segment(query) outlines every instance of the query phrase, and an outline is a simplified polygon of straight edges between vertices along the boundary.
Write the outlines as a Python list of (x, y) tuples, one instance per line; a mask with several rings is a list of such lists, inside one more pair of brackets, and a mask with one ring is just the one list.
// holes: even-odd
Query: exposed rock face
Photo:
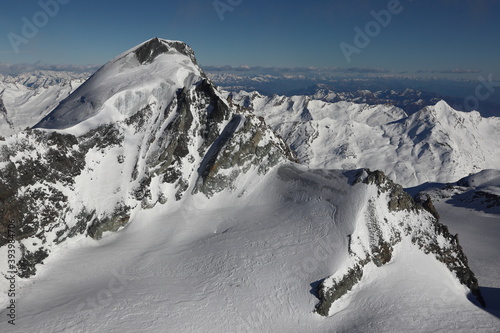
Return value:
[[(22, 257), (19, 262), (20, 277), (28, 277), (36, 272), (35, 265), (41, 262), (48, 254), (52, 246), (68, 238), (85, 232), (91, 215), (85, 214), (85, 210), (77, 211), (77, 207), (70, 204), (78, 195), (74, 190), (76, 183), (76, 178), (83, 173), (86, 165), (85, 155), (92, 149), (107, 148), (121, 143), (122, 138), (116, 137), (115, 133), (103, 127), (80, 138), (55, 132), (28, 131), (9, 138), (0, 148), (0, 162), (3, 166), (0, 171), (0, 199), (3, 203), (1, 214), (1, 228), (6, 230), (8, 221), (16, 221), (16, 238), (22, 251)], [(6, 233), (0, 235), (0, 246), (7, 244)], [(31, 245), (24, 247), (22, 240)], [(100, 223), (97, 217), (95, 223)], [(104, 220), (111, 218), (106, 216)]]
[(422, 207), (432, 214), (436, 219), (436, 220), (440, 220), (440, 216), (434, 205), (430, 196), (428, 195), (418, 195), (414, 198), (416, 202), (422, 205)]
[(363, 267), (372, 261), (378, 267), (387, 264), (391, 260), (395, 245), (399, 243), (405, 238), (426, 254), (432, 254), (450, 270), (454, 273), (460, 282), (468, 287), (480, 303), (485, 307), (485, 303), (480, 292), (477, 280), (468, 265), (467, 258), (459, 244), (457, 235), (451, 235), (447, 227), (441, 224), (436, 217), (437, 212), (432, 212), (433, 205), (429, 198), (421, 204), (414, 201), (410, 195), (405, 192), (400, 185), (394, 183), (381, 172), (364, 169), (348, 175), (353, 186), (376, 186), (364, 210), (366, 225), (358, 225), (355, 232), (349, 236), (349, 251), (351, 263), (347, 271), (339, 272), (326, 279), (319, 285), (317, 290), (320, 300), (316, 308), (317, 313), (327, 317), (332, 303), (348, 292), (363, 277)]
[(333, 281), (333, 285), (329, 288), (325, 288), (322, 284), (318, 289), (318, 294), (321, 301), (316, 308), (317, 313), (323, 316), (327, 316), (331, 307), (332, 303), (339, 299), (346, 294), (360, 281), (363, 276), (363, 269), (358, 265), (353, 266), (355, 267), (349, 269), (347, 273)]
[[(450, 234), (448, 228), (444, 225), (435, 220), (433, 224), (434, 230), (415, 232), (412, 238), (412, 242), (417, 245), (426, 254), (431, 253), (440, 261), (445, 264), (450, 271), (453, 272), (461, 283), (469, 288), (480, 304), (486, 308), (486, 304), (481, 294), (477, 279), (469, 267), (467, 258), (458, 240), (458, 235), (454, 235)], [(438, 237), (442, 237), (446, 243), (443, 247), (438, 240)]]
[(379, 193), (388, 193), (389, 199), (390, 199), (388, 205), (390, 211), (401, 211), (399, 210), (416, 211), (418, 209), (410, 195), (403, 190), (402, 186), (393, 182), (388, 178), (385, 175), (382, 171), (377, 170), (373, 172), (367, 169), (366, 171), (368, 175), (363, 181), (363, 183), (368, 184), (375, 184), (379, 189)]
[[(123, 96), (113, 104), (125, 117), (119, 120), (103, 124), (82, 133), (69, 134), (51, 130), (36, 129), (20, 133), (0, 142), (0, 201), (2, 206), (0, 231), (7, 229), (7, 221), (16, 220), (16, 239), (21, 255), (19, 262), (19, 275), (26, 278), (36, 273), (36, 266), (48, 256), (54, 246), (70, 238), (80, 235), (99, 239), (107, 232), (117, 231), (127, 223), (134, 210), (147, 209), (159, 204), (181, 200), (190, 190), (210, 197), (223, 190), (234, 190), (234, 180), (252, 170), (257, 175), (263, 175), (276, 165), (293, 157), (291, 151), (268, 127), (263, 121), (247, 111), (230, 107), (200, 69), (195, 73), (185, 72), (186, 64), (197, 69), (192, 50), (183, 43), (153, 39), (114, 61), (119, 64), (127, 57), (127, 66), (159, 66), (166, 58), (161, 56), (166, 53), (177, 59), (183, 59), (179, 73), (185, 73), (187, 85), (167, 94), (170, 88), (161, 82), (158, 87), (152, 86), (150, 94), (166, 99), (148, 99), (144, 90), (139, 93), (129, 93), (121, 86)], [(99, 99), (88, 93), (94, 85), (113, 90), (114, 86), (97, 81), (95, 76), (41, 123), (39, 127), (68, 125), (75, 121), (85, 121), (93, 112), (80, 119), (77, 111), (68, 109), (68, 104), (87, 111), (89, 106), (99, 114), (105, 112), (107, 103), (101, 96), (114, 96), (112, 91), (100, 91)], [(114, 63), (102, 67), (97, 78), (107, 78), (106, 69), (114, 71)], [(1, 232), (0, 246), (7, 244), (6, 233)], [(81, 91), (86, 92), (84, 102), (80, 102)], [(64, 119), (66, 110), (72, 114)], [(141, 89), (150, 82), (142, 82)]]
[(2, 119), (3, 126), (11, 129), (13, 128), (13, 124), (12, 123), (8, 117), (7, 110), (1, 97), (0, 98), (0, 119)]
[(169, 47), (164, 43), (163, 43), (157, 38), (153, 38), (147, 42), (142, 45), (134, 51), (138, 60), (140, 64), (150, 63), (154, 61), (154, 60), (159, 54), (164, 53), (169, 51)]
[(129, 212), (131, 207), (122, 207), (118, 206), (112, 215), (103, 219), (94, 218), (90, 224), (87, 230), (87, 234), (94, 239), (98, 239), (102, 238), (104, 232), (110, 231), (113, 232), (118, 231), (122, 227), (126, 225), (130, 218)]
[[(199, 176), (198, 185), (195, 191), (199, 190), (210, 196), (226, 188), (231, 188), (234, 181), (240, 174), (248, 172), (252, 167), (257, 168), (258, 175), (264, 175), (269, 171), (271, 167), (276, 165), (283, 160), (284, 153), (290, 161), (294, 159), (294, 155), (283, 142), (272, 133), (263, 120), (256, 117), (251, 114), (246, 114), (245, 116), (235, 115), (225, 128), (220, 136), (207, 153), (198, 170)], [(239, 128), (241, 129), (236, 133), (234, 132)]]

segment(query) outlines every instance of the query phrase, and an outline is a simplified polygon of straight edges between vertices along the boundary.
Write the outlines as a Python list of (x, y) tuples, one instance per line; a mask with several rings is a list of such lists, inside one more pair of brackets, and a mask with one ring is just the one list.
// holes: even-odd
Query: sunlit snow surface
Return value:
[(247, 194), (240, 199), (224, 192), (209, 200), (200, 195), (190, 196), (177, 207), (160, 206), (138, 213), (125, 229), (98, 242), (85, 238), (65, 246), (39, 269), (40, 273), (29, 281), (23, 282), (19, 291), (16, 326), (9, 328), (9, 332), (344, 332), (399, 332), (403, 331), (472, 332), (496, 332), (499, 326), (498, 274), (500, 225), (498, 217), (449, 206), (444, 201), (438, 204), (443, 222), (459, 232), (461, 241), (482, 286), (490, 288), (484, 292), (489, 308), (486, 312), (465, 298), (466, 290), (434, 256), (425, 255), (406, 241), (399, 244), (391, 263), (379, 268), (368, 265), (363, 279), (349, 294), (335, 303), (328, 318), (313, 313), (317, 299), (311, 292), (316, 282), (343, 268), (347, 255), (347, 235), (351, 233), (358, 215), (355, 210), (366, 197), (365, 184), (352, 188), (346, 193), (347, 183), (341, 173), (331, 174), (325, 186), (336, 191), (326, 202), (324, 189), (318, 191), (283, 179), (275, 168), (260, 184), (247, 187)]

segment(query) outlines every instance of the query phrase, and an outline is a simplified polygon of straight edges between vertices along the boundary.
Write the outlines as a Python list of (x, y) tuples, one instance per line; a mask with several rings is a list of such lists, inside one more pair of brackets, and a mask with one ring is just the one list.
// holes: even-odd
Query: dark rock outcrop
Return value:
[(332, 286), (328, 288), (320, 287), (318, 290), (318, 295), (321, 301), (316, 308), (317, 313), (323, 316), (328, 316), (329, 311), (331, 304), (346, 294), (360, 281), (363, 276), (363, 271), (361, 266), (357, 265), (347, 271), (348, 272), (337, 280), (334, 280)]
[[(368, 240), (354, 234), (349, 235), (348, 251), (352, 262), (346, 274), (336, 275), (326, 279), (318, 286), (317, 291), (320, 301), (316, 307), (316, 312), (327, 317), (331, 304), (347, 293), (363, 277), (363, 267), (372, 261), (377, 267), (387, 264), (392, 259), (394, 246), (405, 238), (410, 238), (412, 244), (425, 253), (434, 255), (436, 259), (443, 263), (458, 279), (462, 284), (468, 287), (481, 305), (486, 306), (485, 302), (480, 292), (477, 279), (469, 267), (467, 258), (458, 240), (458, 236), (450, 234), (447, 227), (438, 221), (439, 215), (432, 203), (430, 197), (418, 197), (417, 202), (399, 185), (394, 183), (381, 171), (371, 171), (367, 169), (363, 169), (354, 173), (349, 171), (347, 175), (351, 184), (357, 186), (364, 184), (370, 186), (375, 184), (378, 193), (369, 200), (365, 213), (369, 235)], [(396, 223), (390, 222), (377, 211), (377, 204), (382, 206), (385, 201), (388, 209), (400, 221)], [(355, 242), (356, 248), (365, 250), (356, 252), (352, 249)], [(412, 222), (411, 216), (417, 216), (418, 222)], [(382, 227), (386, 232), (382, 233)], [(387, 230), (391, 231), (387, 234)]]
[(152, 63), (157, 56), (161, 54), (169, 51), (168, 46), (164, 43), (163, 43), (157, 38), (153, 38), (138, 48), (134, 51), (140, 64)]

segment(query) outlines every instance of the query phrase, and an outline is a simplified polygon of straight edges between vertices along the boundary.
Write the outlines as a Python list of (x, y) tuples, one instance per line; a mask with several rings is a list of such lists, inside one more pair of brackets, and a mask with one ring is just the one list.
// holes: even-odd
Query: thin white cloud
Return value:
[(418, 73), (429, 73), (448, 74), (470, 74), (479, 73), (482, 71), (481, 70), (466, 68), (452, 68), (454, 69), (434, 70), (419, 70), (415, 72)]
[(250, 66), (245, 65), (243, 66), (234, 66), (227, 65), (223, 66), (203, 66), (204, 70), (208, 72), (252, 72), (272, 74), (306, 73), (312, 74), (317, 73), (321, 74), (328, 73), (373, 74), (386, 74), (392, 72), (389, 70), (378, 68), (356, 67), (347, 68), (335, 67), (272, 67)]

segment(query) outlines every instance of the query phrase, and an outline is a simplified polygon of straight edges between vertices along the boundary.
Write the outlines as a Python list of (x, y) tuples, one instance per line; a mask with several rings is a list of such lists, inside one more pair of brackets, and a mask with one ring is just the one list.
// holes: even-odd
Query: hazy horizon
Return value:
[(193, 48), (200, 64), (205, 67), (267, 67), (306, 68), (310, 67), (343, 69), (360, 68), (400, 75), (408, 75), (474, 79), (480, 74), (500, 77), (497, 64), (500, 57), (500, 45), (493, 42), (494, 33), (500, 30), (500, 22), (495, 18), (500, 11), (500, 3), (488, 1), (446, 0), (430, 1), (396, 0), (380, 1), (368, 0), (353, 2), (319, 0), (305, 3), (300, 1), (275, 1), (271, 2), (234, 0), (203, 1), (199, 0), (162, 2), (150, 0), (138, 3), (127, 1), (102, 3), (94, 0), (83, 2), (63, 0), (40, 0), (32, 3), (14, 2), (5, 4), (1, 14), (4, 37), (0, 39), (0, 62), (14, 64), (44, 64), (52, 66), (97, 66), (105, 63), (117, 55), (146, 40), (155, 37), (184, 41)]

